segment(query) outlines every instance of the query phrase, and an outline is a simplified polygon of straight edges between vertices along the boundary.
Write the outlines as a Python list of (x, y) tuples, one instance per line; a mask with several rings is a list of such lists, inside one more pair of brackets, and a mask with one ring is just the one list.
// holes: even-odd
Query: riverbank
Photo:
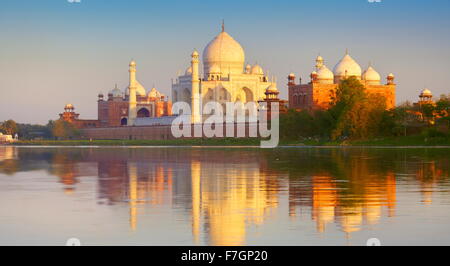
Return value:
[[(221, 139), (213, 138), (211, 139), (187, 139), (165, 140), (84, 140), (60, 140), (18, 141), (13, 145), (24, 146), (260, 146), (261, 139), (251, 138), (227, 138)], [(400, 137), (382, 138), (369, 140), (347, 141), (334, 142), (318, 140), (308, 139), (301, 141), (288, 141), (286, 140), (280, 141), (280, 146), (409, 146), (450, 146), (450, 137), (433, 137), (433, 138), (421, 136), (409, 136), (407, 137)]]

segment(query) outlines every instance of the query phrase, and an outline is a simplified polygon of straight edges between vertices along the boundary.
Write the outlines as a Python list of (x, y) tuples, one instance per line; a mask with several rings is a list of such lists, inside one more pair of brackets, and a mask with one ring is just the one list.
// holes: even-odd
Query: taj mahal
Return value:
[[(167, 127), (182, 113), (172, 113), (173, 103), (182, 102), (189, 104), (191, 114), (187, 114), (193, 124), (205, 122), (209, 115), (204, 115), (202, 111), (207, 103), (213, 102), (218, 103), (223, 107), (226, 116), (226, 103), (255, 103), (257, 108), (261, 109), (261, 103), (279, 102), (281, 112), (289, 109), (302, 110), (328, 109), (341, 80), (351, 77), (356, 77), (373, 97), (383, 97), (386, 101), (386, 108), (391, 110), (395, 105), (396, 85), (394, 81), (395, 77), (392, 73), (386, 76), (386, 83), (382, 83), (381, 76), (371, 64), (364, 73), (360, 65), (346, 52), (345, 56), (339, 61), (332, 71), (327, 67), (322, 56), (317, 57), (314, 71), (310, 75), (310, 82), (303, 83), (301, 77), (297, 84), (295, 74), (291, 73), (288, 77), (287, 89), (289, 97), (288, 101), (277, 99), (280, 92), (277, 87), (276, 79), (269, 77), (268, 72), (258, 64), (251, 65), (246, 63), (245, 51), (241, 44), (225, 31), (225, 26), (223, 22), (221, 30), (204, 48), (201, 54), (195, 49), (190, 56), (190, 63), (184, 73), (172, 80), (171, 91), (171, 96), (166, 96), (154, 87), (148, 91), (138, 80), (138, 69), (136, 61), (132, 60), (128, 66), (129, 84), (122, 90), (116, 85), (106, 96), (102, 92), (98, 96), (98, 119), (94, 120), (79, 119), (79, 114), (74, 111), (74, 106), (70, 104), (66, 105), (64, 113), (60, 113), (60, 119), (73, 123), (77, 128), (83, 128), (88, 138), (125, 139), (170, 138), (170, 131)], [(155, 131), (155, 127), (160, 126), (159, 131)]]
[(257, 64), (253, 65), (245, 65), (245, 52), (241, 45), (231, 36), (226, 31), (222, 23), (222, 30), (205, 48), (202, 55), (203, 67), (203, 75), (200, 74), (200, 56), (198, 52), (194, 51), (191, 56), (191, 64), (186, 70), (184, 75), (177, 77), (176, 81), (172, 86), (172, 98), (173, 102), (187, 102), (191, 104), (192, 116), (192, 122), (199, 122), (203, 119), (200, 113), (201, 107), (211, 101), (217, 102), (223, 105), (227, 102), (240, 102), (245, 103), (262, 101), (266, 96), (266, 91), (271, 87), (276, 87), (274, 80), (270, 81), (268, 77), (261, 66)]

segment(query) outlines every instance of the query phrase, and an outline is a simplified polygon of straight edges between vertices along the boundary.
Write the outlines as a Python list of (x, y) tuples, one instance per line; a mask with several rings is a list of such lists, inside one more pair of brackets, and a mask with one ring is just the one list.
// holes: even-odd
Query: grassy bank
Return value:
[[(165, 140), (95, 140), (91, 141), (87, 140), (67, 140), (57, 141), (53, 140), (31, 141), (19, 141), (14, 145), (47, 146), (260, 146), (261, 139), (237, 138), (225, 138), (223, 139), (187, 139)], [(399, 137), (381, 138), (369, 140), (334, 142), (317, 140), (289, 141), (280, 141), (280, 146), (450, 146), (450, 137), (434, 137), (412, 136), (406, 137)]]
[(228, 138), (224, 139), (187, 139), (165, 140), (95, 140), (91, 141), (87, 140), (63, 140), (59, 141), (53, 140), (27, 141), (20, 141), (14, 144), (16, 145), (25, 146), (31, 145), (29, 146), (256, 146), (260, 145), (260, 139), (247, 139)]
[[(395, 137), (379, 138), (367, 140), (340, 141), (330, 142), (332, 141), (314, 140), (305, 140), (297, 145), (318, 146), (450, 146), (450, 137), (435, 137), (413, 136), (408, 136), (406, 137)], [(296, 145), (293, 143), (285, 143), (288, 145)]]

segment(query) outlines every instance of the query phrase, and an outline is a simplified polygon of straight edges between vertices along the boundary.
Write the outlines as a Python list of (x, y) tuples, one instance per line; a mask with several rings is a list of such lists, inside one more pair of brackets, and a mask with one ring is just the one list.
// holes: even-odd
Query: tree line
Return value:
[(80, 132), (73, 124), (66, 121), (60, 120), (55, 121), (51, 120), (45, 125), (31, 124), (25, 124), (17, 123), (13, 120), (8, 120), (0, 123), (0, 132), (4, 134), (14, 136), (18, 133), (19, 139), (25, 140), (46, 139), (46, 140), (53, 139), (72, 139), (76, 138), (80, 136)]

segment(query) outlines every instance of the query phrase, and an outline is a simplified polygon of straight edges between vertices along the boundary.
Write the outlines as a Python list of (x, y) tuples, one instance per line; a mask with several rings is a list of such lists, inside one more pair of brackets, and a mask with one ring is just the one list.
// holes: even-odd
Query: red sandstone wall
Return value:
[[(166, 125), (164, 126), (151, 126), (129, 127), (117, 127), (95, 128), (90, 128), (82, 129), (81, 133), (83, 139), (104, 140), (159, 140), (176, 139), (172, 136), (171, 129), (171, 125)], [(239, 125), (245, 127), (245, 137), (249, 137), (251, 129), (258, 132), (258, 124), (250, 124), (246, 123), (245, 125), (241, 124)], [(234, 132), (234, 136), (237, 136), (237, 126), (235, 123)], [(224, 124), (223, 129), (223, 133), (226, 137), (226, 127)], [(192, 136), (194, 136), (194, 128), (192, 125), (191, 132)]]

